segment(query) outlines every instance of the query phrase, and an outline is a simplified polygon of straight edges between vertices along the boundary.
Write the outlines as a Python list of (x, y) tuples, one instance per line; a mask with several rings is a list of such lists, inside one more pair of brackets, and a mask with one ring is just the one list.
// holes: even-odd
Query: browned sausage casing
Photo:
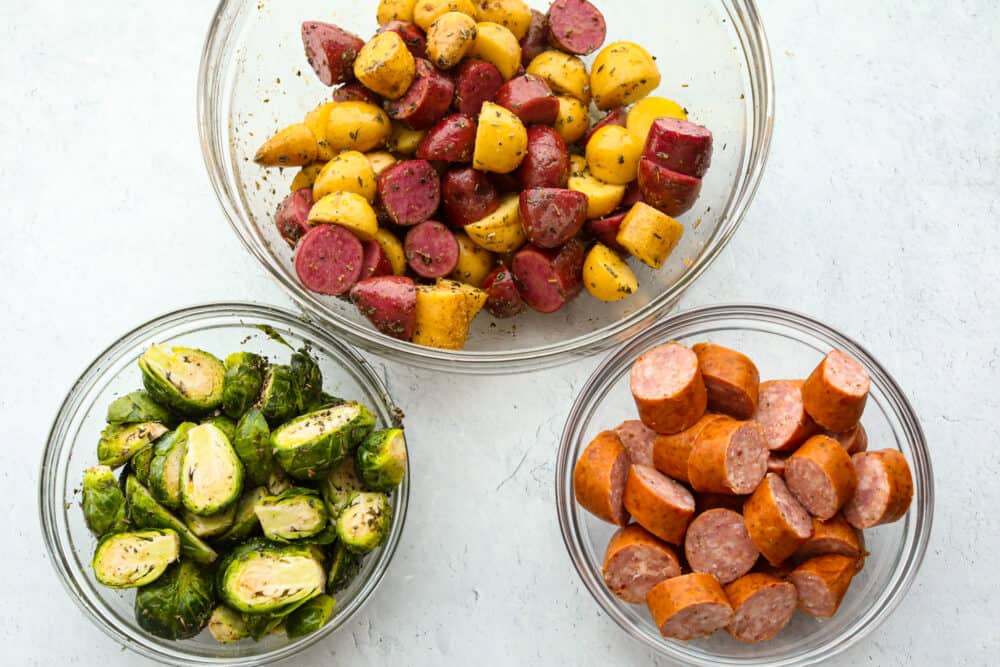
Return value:
[(764, 429), (769, 448), (774, 451), (792, 451), (818, 430), (815, 423), (805, 410), (801, 390), (803, 380), (776, 380), (762, 383), (759, 388), (757, 411), (754, 418)]
[(763, 556), (773, 565), (779, 565), (798, 550), (812, 535), (812, 520), (809, 514), (798, 502), (787, 488), (782, 478), (769, 473), (744, 505), (743, 515), (751, 540)]
[(832, 617), (836, 612), (853, 578), (858, 570), (858, 559), (840, 555), (823, 555), (811, 559), (798, 566), (789, 576), (789, 580), (797, 590), (799, 602), (798, 608), (809, 615), (825, 618)]
[(751, 573), (740, 578), (724, 587), (734, 611), (732, 622), (728, 625), (727, 630), (735, 639), (750, 643), (755, 643), (772, 639), (786, 627), (795, 611), (797, 602), (797, 593), (794, 585), (780, 578), (762, 573)]
[(786, 483), (797, 500), (813, 515), (823, 520), (833, 517), (854, 494), (857, 487), (857, 477), (850, 458), (842, 446), (835, 440), (824, 435), (815, 435), (808, 440), (787, 460), (784, 478)]
[(751, 419), (757, 409), (760, 378), (758, 369), (748, 357), (737, 351), (718, 345), (707, 343), (698, 343), (692, 349), (697, 356), (708, 394), (708, 409), (742, 420)]
[(654, 621), (664, 637), (682, 640), (688, 640), (706, 637), (727, 626), (732, 619), (733, 611), (726, 594), (713, 576), (701, 573), (694, 573), (668, 579), (654, 586), (647, 595), (646, 601)]
[(825, 521), (813, 518), (813, 533), (809, 540), (795, 553), (795, 558), (800, 561), (824, 554), (836, 554), (860, 559), (864, 554), (864, 541), (862, 532), (850, 525), (840, 513)]
[(672, 549), (640, 526), (634, 524), (618, 530), (609, 542), (605, 555), (602, 572), (606, 584), (611, 592), (621, 599), (632, 604), (644, 604), (648, 592), (653, 586), (664, 580), (682, 574), (677, 556)]
[(776, 474), (780, 476), (784, 477), (788, 457), (773, 453), (769, 455), (767, 467), (767, 472)]
[(897, 450), (888, 449), (875, 451), (856, 453), (851, 459), (857, 474), (858, 483), (856, 492), (844, 507), (844, 515), (848, 522), (856, 528), (865, 529), (879, 525), (893, 522), (903, 517), (911, 504), (913, 493), (913, 482), (911, 473), (905, 457)]
[(836, 432), (847, 432), (858, 423), (863, 413), (867, 399), (870, 386), (870, 378), (860, 363), (845, 353), (838, 350), (832, 350), (814, 370), (803, 385), (802, 392), (805, 409), (816, 423), (829, 430)]
[(702, 513), (689, 524), (685, 538), (684, 546), (686, 559), (692, 571), (712, 574), (722, 585), (732, 582), (750, 571), (758, 559), (759, 553), (750, 539), (742, 516), (737, 512), (728, 509), (716, 508)]
[(599, 434), (587, 447), (576, 464), (574, 471), (574, 490), (577, 502), (600, 519), (621, 526), (628, 525), (629, 515), (623, 503), (623, 494), (628, 473), (629, 461), (627, 452), (616, 434), (612, 431), (606, 431)]
[(691, 427), (679, 433), (667, 435), (658, 435), (654, 441), (653, 452), (653, 465), (663, 473), (679, 481), (688, 482), (688, 461), (698, 437), (706, 426), (717, 420), (729, 418), (722, 415), (712, 414), (706, 414)]
[(697, 356), (688, 348), (677, 343), (668, 343), (644, 352), (632, 366), (630, 377), (631, 389), (641, 420), (649, 427), (659, 433), (667, 434), (678, 433), (694, 425), (703, 415), (707, 406), (707, 392), (698, 364)]
[(624, 492), (624, 507), (642, 527), (661, 539), (673, 544), (681, 544), (687, 528), (695, 509), (694, 498), (684, 486), (660, 473), (651, 467), (632, 465), (629, 469)]
[(654, 444), (657, 434), (646, 426), (639, 420), (630, 420), (622, 423), (615, 430), (629, 454), (631, 463), (646, 466), (654, 466)]
[(758, 485), (766, 473), (769, 454), (762, 430), (756, 422), (728, 420), (716, 420), (706, 426), (698, 437), (688, 460), (688, 478), (692, 488), (698, 491), (738, 495), (751, 493)]
[(868, 447), (868, 438), (867, 433), (860, 421), (857, 425), (848, 431), (840, 433), (828, 432), (825, 434), (838, 441), (850, 456), (859, 452), (867, 451)]

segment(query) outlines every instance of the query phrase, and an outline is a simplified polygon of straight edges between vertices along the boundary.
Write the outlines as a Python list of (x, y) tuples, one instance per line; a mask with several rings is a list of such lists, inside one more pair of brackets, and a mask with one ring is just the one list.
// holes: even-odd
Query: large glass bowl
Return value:
[[(615, 304), (603, 304), (585, 294), (556, 315), (532, 313), (511, 321), (495, 321), (484, 314), (476, 319), (465, 351), (443, 351), (407, 344), (379, 333), (346, 301), (314, 294), (301, 287), (293, 263), (293, 253), (272, 224), (274, 211), (287, 192), (296, 169), (264, 170), (251, 159), (259, 145), (279, 128), (301, 120), (307, 111), (330, 97), (330, 89), (321, 84), (305, 60), (299, 32), (303, 19), (333, 21), (362, 36), (374, 34), (375, 0), (284, 0), (277, 2), (222, 0), (210, 28), (201, 63), (198, 97), (199, 129), (208, 172), (225, 214), (243, 244), (279, 282), (299, 306), (358, 345), (403, 362), (431, 368), (472, 373), (502, 373), (554, 365), (596, 351), (639, 332), (667, 310), (702, 273), (734, 234), (757, 188), (769, 150), (774, 103), (770, 53), (754, 0), (594, 0), (608, 17), (608, 39), (637, 41), (657, 56), (664, 82), (655, 94), (678, 100), (690, 110), (692, 120), (710, 128), (714, 134), (714, 158), (696, 207), (680, 218), (687, 230), (672, 260), (658, 273), (634, 262), (641, 288), (632, 298)], [(528, 0), (534, 7), (545, 10), (548, 0)]]
[(154, 660), (174, 664), (215, 665), (251, 665), (289, 657), (335, 632), (357, 612), (375, 590), (386, 571), (401, 537), (407, 511), (409, 474), (393, 495), (394, 518), (387, 544), (367, 557), (362, 571), (349, 588), (337, 594), (337, 609), (331, 621), (318, 632), (290, 642), (284, 635), (272, 635), (257, 643), (247, 640), (231, 645), (218, 644), (206, 631), (193, 639), (175, 642), (154, 637), (137, 626), (132, 609), (135, 591), (117, 591), (97, 583), (89, 563), (97, 542), (84, 523), (79, 491), (84, 469), (96, 464), (96, 442), (103, 426), (106, 407), (115, 397), (141, 387), (141, 375), (136, 363), (141, 353), (153, 342), (198, 347), (219, 354), (246, 349), (275, 359), (287, 359), (291, 351), (258, 327), (265, 324), (296, 348), (309, 341), (324, 375), (324, 389), (337, 396), (361, 401), (370, 408), (381, 426), (392, 425), (401, 416), (380, 379), (366, 361), (319, 326), (304, 322), (292, 313), (264, 306), (227, 303), (195, 307), (164, 315), (130, 332), (100, 354), (74, 385), (60, 409), (50, 433), (42, 461), (39, 498), (43, 534), (55, 570), (74, 600), (102, 631), (123, 645)]
[[(572, 408), (562, 435), (556, 471), (556, 494), (560, 526), (569, 555), (582, 580), (601, 608), (627, 633), (677, 663), (688, 665), (768, 665), (774, 667), (817, 663), (839, 653), (871, 633), (896, 607), (914, 581), (926, 550), (931, 531), (934, 494), (930, 455), (916, 414), (894, 379), (868, 352), (852, 339), (809, 317), (765, 306), (730, 305), (695, 309), (665, 319), (610, 355), (590, 377)], [(904, 520), (864, 532), (869, 556), (862, 571), (854, 580), (836, 616), (821, 620), (797, 612), (788, 627), (772, 641), (751, 645), (736, 641), (723, 631), (707, 639), (687, 643), (663, 639), (644, 606), (629, 605), (611, 594), (604, 584), (601, 573), (604, 552), (615, 527), (596, 519), (575, 503), (572, 480), (573, 465), (592, 438), (601, 431), (636, 417), (628, 376), (631, 365), (643, 351), (670, 340), (690, 345), (704, 340), (740, 350), (756, 362), (764, 379), (805, 377), (832, 348), (842, 349), (857, 358), (871, 375), (871, 392), (863, 420), (872, 449), (895, 448), (904, 454), (914, 475), (915, 493), (912, 505)]]

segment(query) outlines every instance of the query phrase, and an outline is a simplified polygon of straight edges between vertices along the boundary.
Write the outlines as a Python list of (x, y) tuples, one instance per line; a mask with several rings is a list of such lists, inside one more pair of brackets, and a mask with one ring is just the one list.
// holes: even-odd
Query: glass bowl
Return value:
[[(820, 322), (806, 316), (767, 306), (726, 305), (689, 310), (661, 321), (609, 356), (591, 376), (571, 409), (561, 440), (556, 473), (556, 495), (559, 521), (566, 547), (580, 577), (601, 608), (628, 634), (677, 663), (688, 665), (760, 665), (779, 666), (811, 664), (830, 658), (868, 635), (893, 611), (913, 583), (926, 550), (931, 531), (934, 495), (931, 465), (927, 444), (914, 410), (890, 374), (858, 343)], [(896, 448), (904, 454), (913, 472), (915, 489), (913, 504), (902, 521), (865, 531), (866, 548), (871, 552), (834, 618), (819, 619), (797, 612), (790, 624), (774, 640), (753, 645), (738, 642), (723, 631), (707, 639), (688, 643), (663, 639), (644, 606), (629, 605), (611, 594), (604, 584), (601, 572), (604, 552), (615, 527), (593, 517), (575, 503), (572, 480), (573, 466), (586, 445), (601, 431), (636, 417), (628, 376), (631, 365), (644, 350), (670, 340), (690, 345), (706, 340), (740, 350), (756, 362), (764, 379), (805, 377), (832, 348), (842, 349), (857, 358), (871, 375), (871, 392), (863, 420), (872, 449)]]
[[(303, 19), (332, 21), (364, 37), (375, 33), (375, 3), (349, 0), (284, 0), (280, 2), (222, 0), (209, 30), (201, 63), (198, 94), (199, 127), (205, 163), (222, 208), (238, 237), (300, 307), (359, 346), (409, 364), (451, 372), (510, 373), (555, 365), (623, 341), (656, 321), (706, 269), (736, 231), (758, 186), (770, 145), (774, 105), (772, 70), (767, 42), (754, 0), (629, 0), (627, 13), (613, 0), (593, 0), (608, 16), (608, 41), (628, 39), (646, 46), (659, 60), (664, 82), (655, 94), (677, 100), (689, 109), (692, 121), (706, 125), (714, 132), (715, 153), (697, 206), (680, 218), (687, 231), (672, 259), (658, 273), (634, 261), (641, 288), (635, 296), (614, 304), (603, 304), (585, 294), (555, 315), (530, 313), (513, 320), (497, 321), (483, 314), (476, 319), (465, 351), (442, 351), (402, 342), (377, 332), (348, 301), (314, 294), (301, 286), (293, 265), (293, 252), (277, 233), (272, 218), (297, 169), (263, 169), (251, 160), (260, 143), (280, 128), (301, 120), (315, 105), (330, 98), (330, 89), (321, 84), (305, 60), (299, 32)], [(545, 10), (548, 0), (528, 0), (533, 7)]]
[(398, 421), (401, 415), (380, 379), (365, 360), (322, 328), (302, 320), (294, 314), (270, 307), (238, 303), (221, 303), (188, 308), (158, 318), (131, 331), (98, 356), (71, 389), (56, 418), (45, 449), (41, 466), (39, 497), (42, 528), (46, 545), (57, 573), (74, 600), (102, 631), (123, 645), (147, 657), (172, 664), (219, 665), (248, 665), (286, 658), (327, 637), (347, 623), (373, 593), (386, 572), (400, 539), (407, 513), (410, 473), (391, 497), (395, 514), (388, 542), (365, 559), (363, 569), (349, 588), (337, 594), (336, 615), (319, 631), (291, 642), (283, 635), (272, 635), (257, 643), (248, 640), (228, 645), (218, 644), (206, 631), (191, 640), (173, 641), (158, 638), (137, 627), (133, 612), (134, 591), (120, 591), (104, 587), (95, 580), (89, 563), (97, 542), (84, 523), (79, 491), (84, 469), (96, 464), (96, 445), (108, 404), (116, 397), (141, 387), (141, 375), (135, 361), (152, 342), (191, 346), (222, 354), (237, 350), (252, 351), (273, 358), (286, 358), (291, 351), (258, 326), (270, 327), (295, 348), (309, 341), (324, 375), (324, 390), (365, 403), (383, 427)]

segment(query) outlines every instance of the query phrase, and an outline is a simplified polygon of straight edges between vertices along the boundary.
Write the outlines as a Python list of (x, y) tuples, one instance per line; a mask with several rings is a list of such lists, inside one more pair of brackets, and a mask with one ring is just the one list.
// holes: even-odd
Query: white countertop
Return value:
[[(984, 665), (996, 662), (1000, 644), (995, 596), (1000, 588), (1000, 399), (998, 395), (1000, 285), (1000, 10), (993, 0), (954, 2), (771, 2), (762, 7), (776, 69), (778, 112), (773, 150), (761, 191), (733, 242), (682, 302), (686, 306), (735, 301), (771, 302), (809, 313), (853, 334), (890, 369), (920, 413), (936, 466), (937, 502), (931, 545), (916, 583), (894, 615), (873, 635), (832, 662), (837, 665)], [(0, 338), (3, 342), (0, 411), (6, 435), (0, 450), (3, 520), (0, 630), (7, 665), (136, 665), (143, 661), (105, 637), (77, 609), (57, 580), (42, 546), (37, 513), (37, 465), (50, 421), (69, 386), (93, 356), (130, 327), (172, 308), (216, 299), (292, 304), (232, 236), (208, 183), (197, 141), (194, 78), (212, 3), (204, 0), (156, 3), (4, 1), (0, 16), (0, 58), (5, 102), (0, 131), (0, 201), (5, 210), (0, 245)], [(555, 518), (552, 477), (557, 438), (575, 393), (598, 362), (591, 359), (534, 377), (453, 378), (385, 363), (393, 394), (404, 409), (422, 484), (414, 484), (410, 517), (399, 553), (377, 595), (351, 624), (295, 661), (301, 665), (405, 665), (534, 664), (561, 665), (667, 664), (627, 637), (591, 601), (568, 561)], [(492, 410), (489, 438), (468, 419), (488, 405), (505, 405), (513, 399), (515, 410)], [(183, 246), (186, 256), (152, 269), (146, 257)], [(823, 287), (805, 278), (823, 265)], [(429, 384), (435, 384), (435, 404), (426, 403)]]

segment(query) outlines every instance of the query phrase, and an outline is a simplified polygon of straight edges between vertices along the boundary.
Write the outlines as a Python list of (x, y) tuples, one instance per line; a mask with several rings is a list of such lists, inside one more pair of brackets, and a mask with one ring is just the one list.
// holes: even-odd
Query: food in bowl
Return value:
[[(368, 43), (334, 25), (312, 21), (302, 24), (302, 38), (308, 60), (322, 83), (336, 87), (332, 102), (323, 102), (300, 122), (282, 129), (259, 148), (254, 159), (264, 167), (302, 167), (275, 217), (276, 228), (295, 250), (295, 270), (302, 285), (313, 293), (350, 298), (381, 333), (420, 345), (462, 350), (473, 319), (484, 309), (496, 318), (511, 318), (529, 309), (543, 313), (558, 312), (585, 290), (601, 302), (615, 302), (635, 295), (640, 283), (627, 261), (632, 257), (654, 269), (664, 267), (686, 230), (677, 219), (695, 204), (712, 157), (712, 132), (687, 120), (686, 110), (671, 100), (647, 96), (661, 83), (657, 63), (641, 45), (619, 41), (602, 48), (608, 31), (603, 14), (587, 0), (556, 0), (544, 15), (522, 2), (428, 2), (381, 2), (378, 11), (379, 30)], [(599, 51), (590, 72), (580, 57)], [(590, 104), (605, 115), (593, 125)]]
[(915, 487), (906, 457), (892, 449), (870, 451), (861, 421), (871, 382), (863, 365), (839, 349), (830, 352), (805, 380), (761, 381), (756, 364), (738, 351), (706, 342), (689, 347), (673, 342), (647, 350), (631, 365), (631, 393), (639, 418), (600, 433), (585, 449), (572, 470), (575, 501), (599, 519), (620, 526), (607, 546), (602, 573), (605, 584), (616, 597), (631, 604), (645, 604), (662, 636), (677, 640), (701, 639), (725, 628), (738, 641), (757, 643), (778, 637), (796, 611), (822, 618), (833, 617), (867, 556), (862, 531), (901, 519), (909, 509)]

